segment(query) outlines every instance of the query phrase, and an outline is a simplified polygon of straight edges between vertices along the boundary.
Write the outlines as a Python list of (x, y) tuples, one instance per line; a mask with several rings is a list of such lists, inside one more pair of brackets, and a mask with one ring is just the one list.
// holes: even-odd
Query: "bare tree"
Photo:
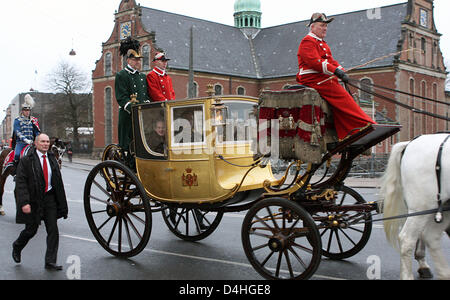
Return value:
[(78, 129), (81, 127), (91, 127), (89, 113), (88, 104), (91, 98), (92, 99), (90, 78), (76, 67), (62, 60), (56, 67), (51, 74), (48, 75), (48, 86), (51, 91), (61, 94), (61, 97), (55, 105), (54, 117), (61, 124), (67, 126), (73, 130), (73, 144), (74, 148), (78, 148), (79, 142), (79, 134)]

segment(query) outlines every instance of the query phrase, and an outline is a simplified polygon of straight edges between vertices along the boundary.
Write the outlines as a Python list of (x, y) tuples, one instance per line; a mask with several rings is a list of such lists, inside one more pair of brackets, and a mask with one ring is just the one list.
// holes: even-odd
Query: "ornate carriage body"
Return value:
[[(247, 166), (254, 163), (253, 141), (256, 134), (256, 116), (254, 112), (258, 102), (257, 98), (229, 96), (220, 98), (220, 103), (225, 107), (223, 121), (220, 125), (215, 124), (212, 114), (217, 104), (216, 98), (201, 98), (193, 100), (165, 102), (141, 105), (133, 107), (134, 123), (134, 138), (137, 172), (139, 178), (151, 198), (160, 201), (174, 203), (196, 203), (196, 204), (221, 202), (233, 198), (236, 193), (250, 190), (261, 189), (264, 181), (276, 182), (270, 167), (264, 168), (255, 168), (251, 169), (238, 166)], [(166, 138), (162, 153), (158, 153), (152, 143), (152, 133), (154, 126), (157, 121), (163, 121), (166, 127), (165, 134)]]
[[(268, 279), (308, 279), (315, 273), (323, 255), (333, 259), (349, 258), (363, 249), (371, 233), (370, 212), (376, 209), (376, 205), (366, 203), (361, 195), (344, 184), (355, 157), (400, 130), (400, 126), (387, 126), (371, 125), (337, 144), (330, 151), (326, 145), (337, 140), (332, 127), (332, 115), (328, 106), (313, 89), (302, 89), (294, 91), (264, 91), (260, 99), (240, 96), (222, 96), (137, 105), (132, 108), (134, 139), (132, 153), (136, 171), (128, 166), (130, 154), (115, 145), (110, 145), (105, 149), (102, 162), (91, 170), (87, 178), (84, 193), (85, 214), (93, 235), (104, 249), (115, 256), (130, 257), (137, 255), (145, 248), (150, 238), (153, 212), (161, 212), (168, 229), (178, 237), (187, 241), (199, 241), (211, 235), (219, 225), (224, 213), (246, 211), (241, 233), (244, 251), (251, 264), (259, 274)], [(337, 170), (324, 180), (312, 184), (311, 180), (316, 171), (337, 153), (340, 160)], [(294, 161), (278, 181), (274, 175), (266, 157), (277, 155), (281, 159)], [(291, 183), (286, 183), (291, 166), (297, 166)], [(351, 227), (361, 221), (365, 223), (360, 229), (355, 230)], [(309, 167), (300, 175), (301, 165), (307, 162)], [(274, 153), (272, 149), (279, 144), (279, 153)], [(329, 239), (325, 242), (322, 248), (322, 239)]]

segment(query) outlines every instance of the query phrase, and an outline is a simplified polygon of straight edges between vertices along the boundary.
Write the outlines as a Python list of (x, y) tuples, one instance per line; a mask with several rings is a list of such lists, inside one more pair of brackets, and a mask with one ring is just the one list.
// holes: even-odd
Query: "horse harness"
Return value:
[[(443, 219), (444, 204), (441, 197), (442, 184), (441, 173), (442, 167), (441, 169), (443, 151), (445, 145), (450, 138), (450, 132), (440, 132), (443, 133), (447, 133), (448, 135), (446, 139), (441, 143), (438, 154), (435, 168), (436, 172), (438, 188), (437, 199), (438, 204), (438, 208), (436, 213), (435, 218), (436, 223), (442, 223)], [(404, 154), (408, 146), (402, 151), (402, 158)], [(420, 136), (415, 137), (410, 143), (420, 137)]]
[(440, 224), (443, 220), (443, 214), (442, 216), (443, 208), (443, 202), (441, 196), (441, 165), (443, 150), (446, 143), (450, 138), (450, 133), (445, 140), (444, 140), (439, 149), (439, 151), (436, 166), (436, 171), (438, 182), (438, 192), (437, 196), (438, 200), (438, 211), (435, 217), (435, 221)]

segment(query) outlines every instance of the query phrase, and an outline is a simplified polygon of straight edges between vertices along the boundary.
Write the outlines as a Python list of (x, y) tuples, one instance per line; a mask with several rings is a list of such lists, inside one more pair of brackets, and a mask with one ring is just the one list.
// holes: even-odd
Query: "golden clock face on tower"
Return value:
[(127, 21), (129, 22), (125, 22), (120, 25), (120, 39), (125, 39), (130, 36), (131, 36), (131, 21)]

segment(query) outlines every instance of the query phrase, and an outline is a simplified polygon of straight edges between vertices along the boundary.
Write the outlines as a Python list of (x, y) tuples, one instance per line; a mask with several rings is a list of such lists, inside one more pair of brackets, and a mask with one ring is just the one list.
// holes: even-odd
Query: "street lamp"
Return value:
[(69, 53), (70, 56), (76, 56), (76, 53), (73, 48), (73, 38), (72, 40), (72, 49)]

